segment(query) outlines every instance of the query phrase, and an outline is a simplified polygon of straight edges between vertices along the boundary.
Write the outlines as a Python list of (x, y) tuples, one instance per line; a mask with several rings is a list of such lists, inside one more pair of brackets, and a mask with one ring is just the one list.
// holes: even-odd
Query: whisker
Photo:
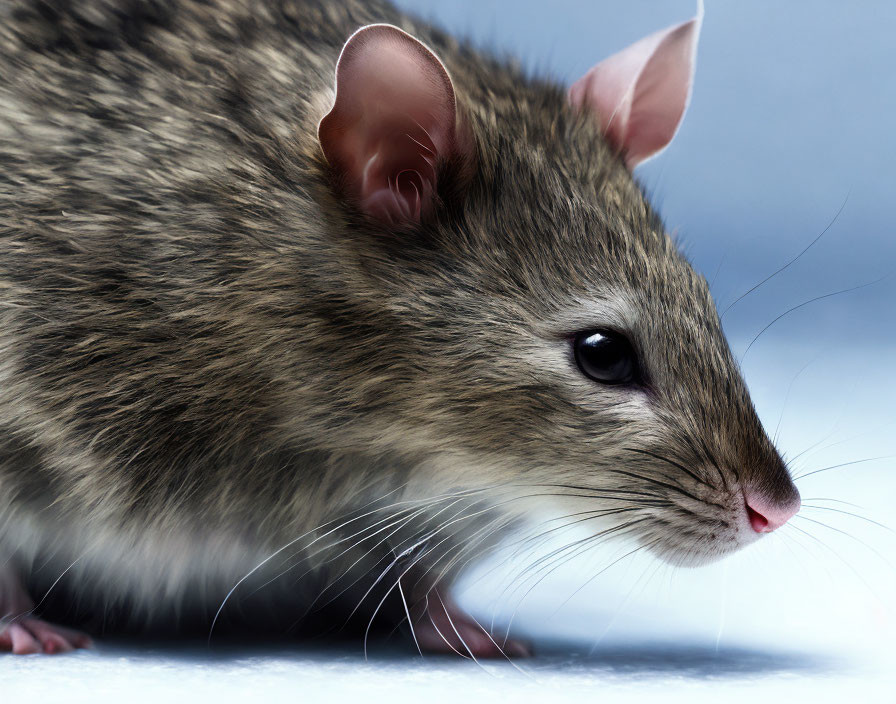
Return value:
[[(442, 524), (418, 542), (401, 552), (398, 556), (381, 574), (365, 593), (350, 614), (346, 622), (351, 619), (372, 591), (392, 568), (404, 557), (408, 557), (414, 550), (430, 541), (435, 535), (451, 525), (462, 520), (466, 520), (493, 510), (492, 506), (462, 517), (454, 519)], [(399, 579), (404, 578), (412, 568), (416, 566), (419, 562), (445, 542), (451, 539), (453, 535), (449, 534), (434, 545), (418, 555), (400, 575)], [(375, 609), (367, 628), (368, 632), (377, 613), (394, 587), (394, 584), (386, 593)], [(366, 648), (367, 633), (365, 633), (365, 656)]]
[(429, 601), (429, 591), (425, 596), (425, 604), (426, 612), (433, 626), (438, 634), (449, 648), (458, 655), (466, 659), (470, 659), (468, 655), (462, 653), (453, 646), (439, 628), (434, 619), (430, 610)]
[[(415, 558), (404, 570), (399, 576), (396, 581), (386, 592), (374, 610), (365, 632), (364, 641), (364, 645), (365, 661), (367, 658), (367, 644), (370, 629), (377, 614), (396, 585), (427, 555), (432, 553), (437, 547), (451, 538), (450, 534), (444, 538), (435, 545), (425, 551)], [(367, 591), (358, 604), (349, 616), (349, 621), (354, 614), (379, 581), (390, 571), (392, 567), (404, 557), (408, 556), (418, 547), (425, 544), (433, 537), (434, 533), (427, 536), (410, 548), (399, 554), (396, 558), (386, 569), (372, 586)], [(476, 660), (471, 651), (471, 657)], [(464, 642), (462, 638), (460, 642)]]
[[(599, 532), (595, 534), (583, 537), (553, 550), (546, 555), (541, 557), (526, 567), (525, 569), (517, 578), (522, 580), (526, 574), (534, 569), (539, 568), (536, 574), (540, 573), (540, 566), (566, 551), (591, 542), (596, 539), (613, 533), (629, 524), (625, 523), (618, 526), (614, 526)], [(636, 511), (638, 508), (629, 508), (627, 509), (618, 509), (620, 513)], [(639, 519), (640, 522), (647, 519)]]
[[(589, 656), (593, 655), (597, 648), (616, 623), (618, 619), (633, 596), (638, 585), (647, 578), (645, 585), (654, 579), (657, 573), (663, 568), (669, 565), (657, 560), (655, 565), (647, 565), (642, 571), (641, 575), (636, 582), (629, 590), (613, 616), (606, 624), (602, 632), (594, 641), (589, 651)], [(649, 571), (651, 576), (647, 577)]]
[[(426, 578), (431, 580), (434, 585), (439, 584), (460, 559), (481, 545), (488, 537), (502, 530), (515, 521), (512, 517), (495, 518), (465, 539), (465, 544), (452, 545), (440, 557), (438, 562), (444, 559), (454, 551), (455, 555), (444, 565), (435, 579), (431, 579), (431, 575), (424, 573), (414, 582), (414, 588)], [(464, 561), (464, 565), (487, 550), (482, 547)], [(487, 534), (480, 538), (483, 533)]]
[(791, 380), (787, 389), (779, 418), (773, 437), (772, 444), (776, 445), (778, 441), (778, 436), (787, 406), (794, 384), (808, 367), (818, 359), (818, 354), (813, 359), (806, 363), (802, 367)]
[[(720, 467), (722, 463), (718, 461), (709, 447), (705, 438), (700, 437), (698, 440), (693, 438), (687, 438), (686, 443), (694, 452), (699, 458), (702, 449), (702, 458), (707, 464), (715, 469), (725, 490), (729, 490), (729, 483)], [(734, 475), (736, 480), (740, 482), (740, 475), (735, 466), (731, 464), (730, 469)], [(699, 441), (700, 448), (696, 447)]]
[[(531, 529), (530, 533), (505, 545), (506, 550), (515, 546), (515, 550), (509, 555), (505, 561), (496, 564), (479, 574), (468, 586), (477, 584), (518, 557), (525, 551), (532, 552), (550, 539), (550, 534), (559, 530), (571, 528), (578, 521), (572, 521), (555, 527), (545, 531), (537, 531), (541, 526), (568, 518), (593, 513), (591, 510), (545, 520)], [(464, 560), (464, 566), (481, 554), (485, 550), (482, 550)]]
[(883, 603), (878, 594), (858, 571), (836, 551), (818, 538), (807, 531), (793, 524), (788, 524), (791, 529), (796, 530), (812, 539), (831, 553), (847, 567), (863, 584), (879, 603)]
[(730, 251), (730, 242), (725, 251), (720, 259), (712, 278), (709, 283), (709, 287), (712, 292), (715, 286), (716, 281), (724, 263), (727, 258)]
[(830, 439), (837, 431), (837, 427), (842, 420), (845, 411), (841, 411), (839, 417), (827, 435), (792, 457), (788, 463), (791, 464), (801, 457), (813, 451), (819, 452), (828, 450), (839, 445), (870, 435), (874, 436), (878, 434), (880, 430), (890, 426), (890, 423), (884, 422), (872, 428), (831, 443), (820, 448), (818, 446)]
[(755, 343), (767, 330), (784, 317), (791, 313), (815, 302), (828, 298), (848, 293), (872, 286), (891, 277), (892, 273), (869, 282), (812, 298), (789, 309), (775, 318), (758, 333), (749, 344), (740, 358), (741, 364), (749, 351)]
[[(342, 579), (350, 573), (352, 568), (362, 559), (375, 550), (377, 546), (374, 546), (358, 559), (335, 580), (325, 587), (311, 603), (305, 612), (309, 614), (311, 610), (320, 598), (331, 588), (337, 584)], [(324, 608), (334, 601), (338, 599), (358, 583), (364, 579), (367, 575), (361, 574), (352, 582), (325, 602), (320, 608)], [(450, 517), (453, 519), (460, 515), (468, 507), (463, 507)], [(429, 534), (431, 536), (435, 535), (435, 531)], [(401, 548), (401, 544), (396, 547)], [(413, 537), (407, 540), (413, 540)]]
[(739, 302), (773, 278), (784, 271), (797, 261), (817, 243), (828, 231), (835, 223), (844, 209), (849, 199), (849, 191), (837, 212), (829, 223), (816, 238), (797, 255), (781, 267), (744, 293), (727, 306), (720, 317), (721, 322), (727, 313), (733, 307)]
[(820, 501), (831, 502), (845, 505), (860, 509), (864, 508), (863, 506), (850, 502), (842, 500), (830, 498), (822, 497), (812, 497), (803, 499), (804, 502), (809, 501)]
[(702, 500), (690, 493), (680, 487), (658, 480), (654, 478), (648, 477), (635, 473), (617, 469), (611, 469), (610, 472), (627, 476), (651, 483), (679, 493), (693, 500), (715, 506), (723, 509), (726, 507), (704, 500)]
[[(302, 534), (298, 537), (290, 541), (264, 559), (237, 581), (225, 596), (214, 617), (209, 631), (208, 642), (210, 643), (215, 626), (226, 604), (240, 586), (255, 573), (274, 558), (300, 541), (319, 530), (341, 519), (337, 518), (320, 525)], [(353, 518), (346, 520), (317, 537), (307, 545), (306, 549), (318, 541), (349, 524), (383, 510), (385, 507), (378, 507)], [(490, 490), (494, 487), (486, 487), (478, 489), (467, 490), (446, 496), (452, 497), (460, 495), (469, 495)], [(410, 503), (420, 503), (422, 500), (407, 500), (392, 504), (388, 508)], [(361, 510), (382, 500), (383, 497), (378, 497), (360, 508)], [(383, 495), (388, 496), (406, 487), (406, 483)]]
[[(449, 534), (433, 544), (433, 540), (439, 533), (447, 533), (453, 525), (499, 509), (503, 505), (531, 497), (552, 496), (624, 503), (628, 508), (603, 508), (568, 516), (586, 516), (532, 536), (534, 540), (579, 522), (644, 508), (668, 505), (668, 501), (655, 492), (567, 484), (533, 483), (516, 483), (461, 490), (423, 499), (405, 499), (384, 505), (383, 499), (404, 489), (404, 484), (350, 512), (307, 531), (273, 551), (233, 584), (215, 613), (207, 636), (210, 643), (217, 622), (229, 600), (248, 579), (280, 556), (293, 552), (279, 564), (286, 565), (301, 554), (307, 559), (338, 548), (339, 552), (325, 560), (325, 565), (376, 539), (375, 544), (349, 566), (338, 579), (327, 585), (317, 596), (311, 606), (344, 579), (359, 562), (380, 547), (389, 544), (393, 537), (423, 514), (428, 514), (430, 521), (460, 503), (465, 505), (423, 536), (417, 534), (402, 541), (392, 550), (395, 557), (367, 590), (349, 615), (349, 621), (396, 565), (408, 560), (410, 564), (402, 573), (402, 577), (427, 557), (441, 550), (439, 579), (458, 566), (466, 565), (488, 547), (489, 538), (519, 518), (512, 516), (493, 519), (465, 538), (466, 542), (443, 550), (442, 546), (455, 535)], [(398, 588), (416, 644), (419, 648), (410, 618), (412, 592), (405, 593), (404, 584), (390, 586), (374, 611), (365, 633), (365, 658), (367, 636), (375, 618), (389, 594)], [(507, 491), (508, 487), (528, 487), (530, 491), (495, 502), (493, 495), (484, 509), (480, 503), (465, 504), (465, 499), (475, 502), (477, 497), (488, 492)], [(548, 570), (533, 586), (555, 569), (555, 561), (544, 564), (541, 560), (529, 566), (522, 575), (537, 569), (520, 586)], [(602, 531), (586, 539), (593, 543), (612, 533), (626, 531), (640, 521), (633, 521)], [(327, 540), (339, 531), (372, 517), (373, 523), (345, 536)], [(293, 564), (254, 590), (253, 594), (293, 569)], [(697, 500), (694, 496), (674, 486), (654, 480), (655, 485), (675, 490)], [(579, 542), (564, 549), (579, 550)], [(540, 487), (549, 491), (531, 491)], [(649, 477), (638, 477), (649, 483)], [(325, 603), (344, 593), (345, 589)]]
[[(537, 570), (533, 576), (525, 576), (539, 565), (548, 562), (548, 567), (556, 562), (551, 559), (569, 552), (574, 556), (581, 547), (597, 540), (599, 536), (587, 536), (587, 537), (575, 540), (551, 551), (526, 567), (514, 578), (520, 582), (514, 585), (513, 580), (504, 588), (495, 600), (495, 604), (505, 600), (505, 595), (511, 595), (524, 586), (527, 580), (537, 576), (542, 570)], [(490, 630), (495, 630), (495, 622), (496, 614), (493, 608)], [(542, 580), (538, 580), (533, 587), (537, 585)]]
[[(410, 554), (418, 547), (425, 544), (429, 539), (429, 535), (410, 548), (395, 556), (395, 558), (383, 571), (367, 591), (359, 602), (349, 615), (345, 622), (349, 622), (354, 615), (361, 606), (366, 598), (372, 591), (402, 558)], [(394, 583), (386, 592), (375, 609), (369, 621), (365, 632), (363, 644), (365, 660), (367, 660), (367, 645), (370, 630), (377, 614), (384, 603), (395, 587)], [(399, 576), (399, 580), (406, 574), (407, 570)]]
[[(414, 518), (427, 510), (428, 506), (422, 508), (408, 508), (390, 515), (351, 535), (324, 546), (304, 556), (307, 561), (324, 551), (331, 549), (344, 542), (360, 535), (361, 539), (357, 541), (337, 554), (327, 559), (323, 565), (337, 559), (358, 545), (395, 525), (399, 524), (398, 528), (377, 543), (377, 547)], [(249, 596), (255, 594), (287, 574), (296, 565), (292, 565), (281, 571), (251, 592)], [(299, 582), (307, 575), (319, 567), (315, 565), (308, 568), (294, 580), (294, 584)], [(283, 564), (301, 554), (306, 547), (294, 552), (280, 564)], [(386, 525), (370, 534), (365, 534), (374, 528), (384, 522), (390, 521), (390, 519), (394, 519)], [(395, 518), (402, 514), (407, 514), (402, 518)], [(375, 545), (367, 554), (373, 550)]]
[(655, 498), (659, 495), (650, 492), (615, 488), (609, 489), (581, 485), (565, 484), (534, 484), (526, 486), (542, 487), (565, 488), (580, 491), (588, 491), (595, 492), (595, 498), (605, 498), (605, 494), (621, 494), (627, 496), (637, 496), (651, 498)]
[(552, 566), (535, 581), (517, 602), (517, 604), (512, 614), (505, 633), (505, 643), (514, 619), (518, 611), (519, 607), (531, 593), (542, 581), (568, 561), (582, 552), (594, 546), (600, 539), (617, 532), (629, 530), (632, 527), (647, 520), (646, 518), (641, 518), (615, 527), (599, 533), (591, 537), (581, 545), (573, 551), (573, 553)]
[[(505, 546), (507, 549), (517, 544), (517, 548), (508, 559), (512, 559), (519, 555), (526, 545), (540, 539), (542, 544), (546, 541), (549, 535), (559, 530), (567, 529), (582, 522), (614, 514), (636, 510), (632, 508), (625, 509), (593, 510), (579, 512), (543, 522), (539, 525), (584, 515), (587, 518), (567, 522), (544, 531), (524, 537)], [(447, 566), (451, 567), (476, 545), (469, 545), (463, 547)], [(477, 578), (476, 582), (480, 581), (504, 565), (497, 564)], [(479, 556), (486, 549), (482, 549), (466, 558), (461, 568)], [(538, 548), (534, 546), (529, 550)], [(444, 571), (440, 576), (444, 575)]]
[(408, 623), (414, 643), (421, 657), (423, 656), (422, 650), (420, 647), (415, 631), (413, 621), (411, 618), (408, 606), (401, 583), (398, 580), (397, 584), (399, 592), (406, 614)]
[(793, 478), (795, 482), (809, 476), (820, 473), (843, 467), (875, 461), (887, 459), (892, 459), (896, 456), (892, 455), (861, 459), (839, 464), (803, 473)]
[(654, 541), (638, 547), (626, 553), (612, 562), (608, 565), (597, 572), (589, 578), (570, 595), (552, 612), (551, 617), (555, 616), (564, 606), (588, 585), (598, 577), (616, 564), (628, 557), (646, 548), (651, 547), (660, 542), (660, 539), (655, 539)]
[[(497, 643), (490, 632), (482, 626), (482, 625), (476, 618), (469, 614), (466, 616), (475, 623), (498, 650), (505, 659), (519, 672), (534, 681), (534, 678), (528, 673), (516, 664), (504, 651)], [(505, 648), (506, 646), (506, 640), (505, 642)]]
[[(835, 584), (835, 579), (826, 559), (817, 560), (814, 555), (805, 544), (800, 540), (805, 538), (805, 530), (803, 535), (796, 535), (787, 531), (794, 526), (787, 525), (776, 533), (784, 540), (783, 544), (789, 548), (795, 559), (798, 559), (800, 566), (804, 573), (811, 574), (811, 567), (819, 565), (825, 570), (831, 585)], [(811, 561), (809, 567), (802, 559), (802, 554), (796, 550), (793, 550), (787, 541), (791, 541), (801, 550), (810, 556)]]
[(793, 517), (822, 526), (830, 530), (841, 534), (862, 545), (876, 555), (886, 564), (892, 569), (896, 569), (878, 550), (869, 545), (864, 541), (851, 534), (848, 532), (830, 525), (821, 521), (798, 514)]
[[(592, 535), (573, 541), (553, 550), (529, 564), (515, 576), (515, 580), (525, 580), (514, 587), (513, 581), (505, 587), (499, 595), (495, 598), (490, 625), (490, 629), (494, 631), (496, 615), (495, 609), (509, 589), (511, 594), (524, 585), (526, 579), (530, 579), (536, 576), (540, 571), (527, 578), (526, 574), (536, 569), (539, 565), (556, 557), (562, 561), (562, 554), (572, 551), (570, 558), (574, 557), (580, 547), (600, 539), (600, 535)], [(550, 537), (546, 534), (553, 531), (546, 531), (524, 541), (528, 542), (542, 538), (538, 543), (529, 547), (528, 552), (533, 552), (542, 546)], [(496, 565), (480, 578), (481, 580), (503, 565)], [(576, 521), (561, 526), (558, 528), (567, 528), (580, 521)], [(512, 555), (517, 556), (523, 548), (523, 544)], [(555, 561), (549, 563), (546, 567), (550, 567)]]
[(831, 507), (818, 506), (807, 504), (803, 502), (802, 507), (817, 510), (822, 510), (835, 512), (853, 517), (871, 524), (875, 525), (892, 533), (896, 533), (893, 529), (886, 525), (874, 520), (855, 513)]
[(40, 607), (46, 600), (50, 594), (64, 577), (86, 554), (82, 554), (72, 562), (63, 571), (54, 581), (41, 598), (30, 611), (31, 614)]
[(46, 600), (50, 594), (64, 577), (87, 553), (81, 555), (77, 558), (67, 567), (61, 573), (50, 586), (39, 601), (30, 608), (20, 613), (12, 615), (7, 615), (0, 618), (0, 625), (4, 625), (15, 621), (23, 617), (30, 616), (34, 614)]
[[(503, 521), (498, 519), (492, 520), (485, 526), (472, 535), (467, 542), (472, 543), (480, 533), (486, 530), (491, 530), (495, 525), (500, 524), (501, 526), (498, 530), (502, 529), (505, 525), (514, 519), (504, 518)], [(427, 600), (427, 606), (429, 602), (427, 595), (437, 585), (441, 582), (451, 565), (449, 562), (442, 570), (436, 578), (431, 580), (431, 585), (424, 596)], [(461, 548), (460, 553), (462, 553), (474, 546), (468, 545), (462, 546), (453, 546), (446, 551), (436, 562), (438, 562), (445, 558), (454, 549)], [(416, 580), (412, 586), (413, 591), (427, 575), (423, 574)], [(398, 626), (392, 632), (394, 633)]]
[[(468, 507), (464, 507), (459, 511), (452, 515), (450, 520), (439, 525), (429, 536), (433, 536), (461, 520), (466, 520), (489, 512), (494, 511), (502, 505), (523, 498), (529, 498), (533, 496), (541, 496), (546, 494), (530, 494), (509, 499), (492, 506), (479, 510), (472, 514), (458, 518)], [(361, 575), (357, 579), (327, 601), (319, 608), (323, 608), (339, 597), (364, 578), (365, 575)], [(425, 554), (427, 554), (450, 538), (450, 535), (438, 543)], [(374, 586), (375, 587), (379, 580), (378, 580), (364, 596), (361, 601), (365, 599)], [(559, 494), (559, 496), (568, 496), (568, 494)], [(330, 585), (323, 590), (326, 591), (331, 585)], [(379, 579), (382, 579), (382, 574)], [(321, 593), (318, 597), (322, 595)]]
[[(461, 635), (454, 623), (447, 607), (442, 599), (441, 595), (436, 588), (435, 594), (439, 601), (451, 627), (462, 644), (469, 654), (473, 661), (485, 669), (479, 662), (472, 650)], [(499, 649), (504, 655), (503, 650)]]
[(693, 478), (697, 482), (716, 490), (714, 486), (698, 476), (698, 475), (681, 464), (661, 455), (646, 450), (631, 448), (623, 448), (629, 451), (647, 455), (668, 463), (684, 472)]
[[(226, 604), (239, 587), (244, 582), (271, 560), (303, 539), (312, 534), (317, 530), (328, 525), (335, 521), (331, 521), (310, 530), (287, 543), (259, 563), (235, 583), (225, 596), (212, 621), (209, 632), (208, 641), (210, 644), (215, 626)], [(379, 509), (375, 509), (349, 520), (332, 529), (320, 537), (327, 535), (350, 523), (372, 514), (376, 513)], [(378, 498), (368, 503), (364, 508), (375, 503), (382, 499)], [(394, 490), (387, 495), (399, 490), (401, 487)]]

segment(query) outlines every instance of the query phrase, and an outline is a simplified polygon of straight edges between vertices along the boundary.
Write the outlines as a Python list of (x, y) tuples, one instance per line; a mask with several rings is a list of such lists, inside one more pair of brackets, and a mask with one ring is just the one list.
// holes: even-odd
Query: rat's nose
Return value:
[(795, 498), (784, 502), (773, 500), (755, 492), (747, 491), (745, 493), (747, 515), (751, 525), (756, 533), (766, 533), (771, 532), (782, 526), (800, 510), (801, 502), (798, 493)]

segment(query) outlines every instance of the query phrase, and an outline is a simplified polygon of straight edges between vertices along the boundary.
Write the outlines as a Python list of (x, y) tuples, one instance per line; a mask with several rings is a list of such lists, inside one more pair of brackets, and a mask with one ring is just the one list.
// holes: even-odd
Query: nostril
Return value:
[(754, 509), (747, 503), (746, 507), (749, 520), (752, 527), (756, 533), (770, 532), (769, 523), (768, 519)]
[(760, 495), (745, 491), (745, 505), (747, 516), (751, 526), (756, 533), (769, 533), (781, 527), (798, 512), (801, 504), (798, 495), (794, 500), (783, 502), (767, 499)]

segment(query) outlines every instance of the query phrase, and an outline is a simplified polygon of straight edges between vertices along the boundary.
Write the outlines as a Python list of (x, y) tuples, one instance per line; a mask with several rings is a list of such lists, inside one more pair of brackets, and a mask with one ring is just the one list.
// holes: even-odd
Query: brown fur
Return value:
[[(293, 597), (302, 604), (347, 569), (368, 585), (394, 557), (462, 510), (427, 546), (446, 538), (421, 561), (426, 589), (442, 570), (449, 581), (471, 541), (487, 545), (506, 522), (546, 502), (629, 509), (610, 522), (671, 561), (690, 564), (727, 553), (748, 539), (735, 519), (748, 480), (783, 500), (794, 492), (782, 462), (761, 427), (725, 340), (705, 282), (678, 253), (622, 161), (610, 151), (590, 117), (572, 114), (561, 86), (531, 78), (379, 3), (272, 0), (5, 2), (0, 9), (0, 545), (27, 573), (49, 559), (55, 576), (69, 565), (73, 592), (106, 604), (128, 599), (145, 616), (189, 600), (212, 612), (235, 582), (282, 545), (297, 541), (258, 571), (261, 583), (289, 566), (318, 580)], [(315, 125), (332, 105), (334, 65), (345, 40), (360, 25), (393, 22), (433, 48), (452, 76), (461, 110), (477, 144), (474, 172), (464, 185), (445, 172), (438, 213), (415, 231), (388, 232), (366, 220), (341, 198), (320, 152)], [(583, 377), (572, 360), (568, 335), (607, 324), (628, 331), (650, 380), (645, 391), (601, 386)], [(347, 553), (334, 541), (428, 498), (432, 507)], [(353, 521), (327, 538), (322, 523)]]

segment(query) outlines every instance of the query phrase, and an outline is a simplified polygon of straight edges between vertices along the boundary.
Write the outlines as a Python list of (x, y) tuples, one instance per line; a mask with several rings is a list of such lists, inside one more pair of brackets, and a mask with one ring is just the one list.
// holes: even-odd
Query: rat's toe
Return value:
[(18, 655), (33, 654), (42, 652), (41, 646), (37, 639), (20, 623), (16, 622), (9, 625), (6, 631), (10, 641), (10, 649), (12, 653)]
[(0, 636), (0, 650), (10, 651), (14, 654), (33, 654), (37, 653), (52, 654), (59, 654), (72, 651), (76, 649), (90, 647), (92, 644), (89, 637), (79, 632), (51, 624), (34, 617), (26, 617), (9, 624), (5, 631)]
[(88, 636), (80, 632), (49, 623), (37, 618), (29, 618), (26, 623), (30, 631), (40, 642), (45, 652), (50, 653), (65, 652), (76, 649), (92, 647), (92, 642)]
[(436, 590), (432, 598), (427, 598), (426, 616), (415, 624), (415, 636), (421, 649), (428, 652), (443, 653), (454, 653), (463, 657), (482, 658), (496, 658), (527, 657), (532, 655), (531, 648), (522, 641), (507, 639), (497, 640), (480, 624), (473, 618), (464, 612), (448, 597), (442, 595)]

